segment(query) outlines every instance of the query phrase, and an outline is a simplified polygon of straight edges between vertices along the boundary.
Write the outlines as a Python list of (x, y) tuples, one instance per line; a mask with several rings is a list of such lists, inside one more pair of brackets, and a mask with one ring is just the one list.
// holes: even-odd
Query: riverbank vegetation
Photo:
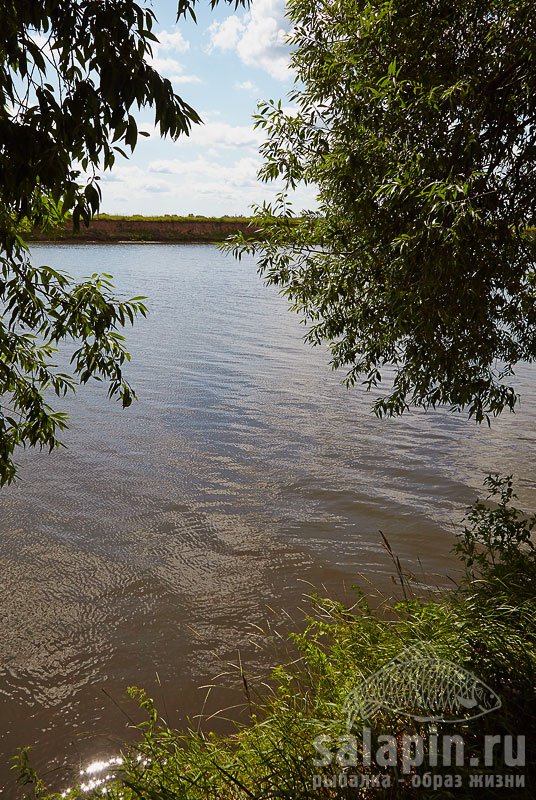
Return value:
[(138, 214), (132, 215), (120, 215), (100, 213), (94, 216), (93, 220), (131, 221), (154, 222), (206, 222), (210, 223), (227, 222), (242, 222), (249, 223), (253, 218), (240, 215), (226, 215), (217, 217), (193, 214), (183, 215), (168, 214), (162, 215), (142, 215)]
[[(123, 764), (114, 766), (116, 779), (93, 789), (93, 796), (127, 800), (266, 800), (270, 798), (432, 798), (436, 800), (502, 797), (533, 798), (535, 761), (528, 745), (536, 732), (536, 551), (530, 539), (536, 518), (526, 516), (514, 506), (511, 479), (487, 478), (490, 498), (471, 507), (454, 547), (466, 570), (463, 579), (447, 593), (415, 591), (413, 579), (398, 569), (401, 599), (374, 611), (359, 592), (351, 609), (329, 599), (313, 598), (313, 609), (304, 630), (292, 635), (298, 658), (276, 669), (257, 700), (242, 671), (246, 706), (251, 718), (226, 737), (203, 732), (196, 726), (182, 732), (170, 729), (143, 691), (133, 690), (148, 716), (139, 728), (140, 744), (122, 754)], [(432, 676), (437, 663), (444, 678), (450, 668), (466, 670), (469, 676), (463, 707), (456, 707), (446, 684), (424, 686), (403, 708), (392, 694), (393, 680), (382, 683), (383, 697), (375, 695), (374, 676), (388, 674), (391, 664), (398, 664), (403, 686), (411, 685), (420, 664)], [(24, 753), (16, 766), (36, 797), (57, 800), (63, 795), (49, 793), (29, 767)], [(457, 735), (463, 739), (463, 765), (456, 766), (450, 739), (433, 766), (432, 749), (435, 735), (444, 746), (443, 736)], [(458, 723), (414, 719), (424, 712), (463, 717)], [(375, 756), (387, 746), (378, 736), (391, 736), (390, 764), (378, 766)], [(415, 735), (423, 738), (423, 764), (407, 745)], [(485, 736), (498, 736), (491, 758), (486, 755)], [(70, 798), (87, 797), (88, 784), (69, 791)], [(368, 729), (374, 759), (367, 767)], [(346, 727), (350, 709), (354, 727)], [(510, 785), (519, 787), (512, 794), (504, 790)], [(524, 760), (521, 736), (528, 748)], [(371, 698), (379, 703), (372, 709)]]
[(207, 217), (196, 215), (179, 216), (175, 215), (155, 216), (132, 215), (128, 216), (103, 214), (93, 216), (90, 225), (76, 228), (70, 215), (54, 226), (49, 225), (44, 228), (33, 228), (26, 234), (28, 241), (76, 244), (94, 242), (110, 243), (125, 242), (161, 242), (173, 244), (192, 243), (220, 243), (232, 236), (241, 235), (253, 236), (255, 230), (252, 219), (237, 216)]

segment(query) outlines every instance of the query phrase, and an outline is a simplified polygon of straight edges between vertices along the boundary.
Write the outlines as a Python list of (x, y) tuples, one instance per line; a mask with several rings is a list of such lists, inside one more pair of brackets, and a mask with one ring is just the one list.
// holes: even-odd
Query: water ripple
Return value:
[(536, 509), (535, 393), (533, 368), (521, 368), (518, 381), (524, 398), (519, 414), (501, 419), (488, 431), (446, 412), (412, 413), (400, 420), (378, 420), (370, 414), (370, 397), (359, 389), (347, 391), (329, 368), (326, 350), (312, 350), (302, 343), (303, 329), (274, 290), (263, 287), (250, 260), (237, 263), (208, 246), (95, 246), (35, 248), (35, 258), (81, 277), (99, 270), (113, 273), (123, 295), (147, 294), (151, 313), (128, 336), (133, 357), (131, 376), (141, 398), (127, 413), (106, 400), (103, 386), (86, 387), (76, 400), (60, 404), (74, 415), (65, 450), (51, 455), (21, 454), (22, 482), (2, 493), (0, 555), (4, 588), (0, 621), (0, 706), (3, 722), (0, 740), (4, 763), (17, 746), (34, 743), (36, 763), (46, 768), (65, 758), (70, 765), (113, 753), (125, 735), (125, 718), (136, 713), (123, 697), (127, 684), (147, 685), (174, 715), (196, 712), (202, 699), (194, 690), (240, 647), (248, 652), (247, 622), (260, 623), (273, 607), (297, 610), (304, 588), (322, 585), (337, 595), (358, 579), (389, 591), (391, 566), (380, 544), (380, 528), (409, 569), (424, 570), (423, 583), (443, 580), (456, 567), (448, 555), (454, 527), (488, 471), (514, 472), (524, 506)]

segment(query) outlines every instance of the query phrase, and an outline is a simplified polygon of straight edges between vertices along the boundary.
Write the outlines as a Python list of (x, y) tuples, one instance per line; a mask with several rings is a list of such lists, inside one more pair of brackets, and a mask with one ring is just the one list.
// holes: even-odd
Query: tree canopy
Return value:
[[(142, 298), (116, 299), (109, 276), (96, 274), (79, 284), (48, 266), (34, 266), (23, 236), (28, 227), (53, 225), (70, 213), (74, 225), (87, 224), (100, 207), (99, 171), (113, 168), (116, 157), (135, 148), (138, 137), (135, 110), (151, 105), (161, 134), (176, 138), (201, 120), (196, 112), (150, 64), (151, 46), (158, 41), (154, 33), (155, 16), (151, 8), (128, 0), (41, 0), (11, 0), (0, 5), (0, 486), (16, 477), (14, 454), (18, 446), (57, 447), (59, 432), (67, 425), (67, 417), (49, 406), (50, 395), (61, 396), (93, 378), (107, 382), (110, 396), (117, 396), (125, 407), (132, 403), (133, 391), (122, 371), (128, 356), (120, 329), (146, 311)], [(61, 341), (73, 341), (72, 374), (61, 373), (54, 365), (54, 354)], [(178, 17), (189, 12), (194, 17), (195, 0), (179, 0)], [(224, 0), (231, 5), (247, 5), (247, 0)]]
[[(512, 377), (516, 363), (536, 357), (536, 241), (531, 230), (536, 224), (536, 21), (533, 4), (525, 0), (332, 0), (290, 0), (292, 59), (297, 81), (291, 96), (294, 112), (273, 101), (260, 104), (256, 124), (267, 132), (260, 175), (264, 180), (283, 179), (284, 189), (275, 203), (255, 208), (260, 238), (234, 241), (234, 252), (254, 251), (267, 282), (280, 286), (309, 325), (307, 338), (312, 344), (330, 343), (333, 367), (345, 367), (350, 385), (361, 379), (367, 387), (380, 390), (373, 407), (378, 414), (400, 414), (411, 405), (426, 407), (446, 404), (481, 421), (516, 405), (517, 396)], [(294, 218), (288, 192), (300, 182), (318, 187), (318, 207)]]

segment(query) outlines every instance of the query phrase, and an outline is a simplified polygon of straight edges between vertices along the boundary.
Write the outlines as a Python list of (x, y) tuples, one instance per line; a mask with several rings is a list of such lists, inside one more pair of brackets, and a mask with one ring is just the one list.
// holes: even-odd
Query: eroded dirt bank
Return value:
[(208, 219), (204, 220), (195, 219), (175, 220), (94, 219), (88, 229), (82, 224), (79, 231), (75, 232), (70, 221), (62, 228), (54, 231), (35, 231), (28, 237), (31, 241), (78, 242), (103, 242), (140, 241), (178, 243), (196, 243), (222, 241), (239, 230), (251, 235), (254, 231), (247, 220)]

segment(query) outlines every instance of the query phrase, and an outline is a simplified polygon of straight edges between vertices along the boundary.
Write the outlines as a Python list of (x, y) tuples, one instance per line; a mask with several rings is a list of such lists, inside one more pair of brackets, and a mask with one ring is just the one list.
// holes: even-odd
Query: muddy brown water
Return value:
[(370, 414), (370, 394), (343, 388), (324, 350), (308, 348), (302, 341), (303, 329), (274, 290), (263, 286), (250, 259), (237, 263), (211, 246), (133, 245), (35, 246), (34, 258), (79, 277), (100, 271), (112, 273), (121, 294), (148, 296), (151, 314), (128, 334), (133, 360), (130, 373), (141, 400), (126, 412), (107, 400), (101, 386), (86, 387), (76, 400), (58, 403), (72, 413), (72, 426), (65, 438), (68, 448), (51, 454), (20, 454), (21, 482), (1, 492), (0, 780), (5, 798), (15, 795), (8, 761), (18, 746), (33, 745), (33, 761), (58, 788), (87, 762), (116, 753), (138, 712), (124, 696), (128, 685), (145, 686), (173, 725), (201, 710), (210, 683), (221, 686), (210, 693), (206, 711), (243, 702), (233, 667), (239, 649), (252, 680), (284, 653), (274, 630), (300, 623), (305, 595), (313, 589), (349, 599), (354, 582), (387, 595), (392, 589), (392, 568), (377, 533), (381, 528), (405, 566), (429, 586), (446, 584), (458, 568), (449, 553), (456, 525), (490, 471), (514, 473), (521, 504), (536, 509), (535, 372), (527, 366), (519, 371), (518, 384), (524, 400), (517, 414), (502, 417), (490, 430), (443, 411), (380, 421)]

